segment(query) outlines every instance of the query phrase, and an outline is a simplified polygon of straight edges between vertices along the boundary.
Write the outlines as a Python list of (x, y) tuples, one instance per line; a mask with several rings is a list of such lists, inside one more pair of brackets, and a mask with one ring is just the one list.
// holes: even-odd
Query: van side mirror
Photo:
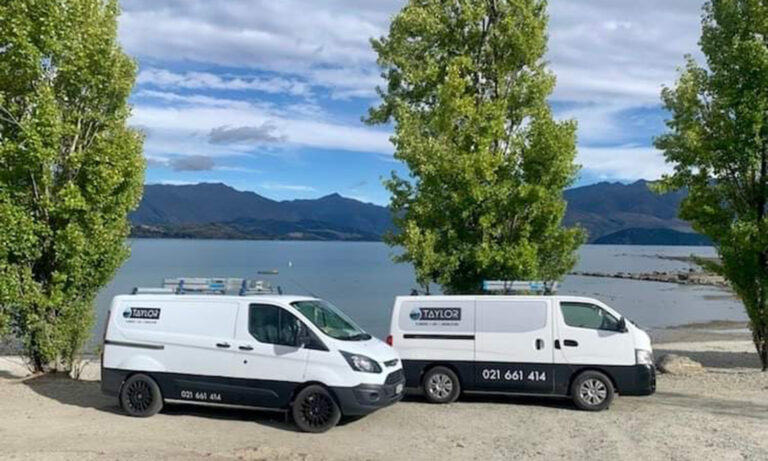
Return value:
[(623, 317), (621, 317), (618, 322), (617, 327), (617, 331), (624, 333), (628, 332), (627, 324), (626, 323), (626, 319)]

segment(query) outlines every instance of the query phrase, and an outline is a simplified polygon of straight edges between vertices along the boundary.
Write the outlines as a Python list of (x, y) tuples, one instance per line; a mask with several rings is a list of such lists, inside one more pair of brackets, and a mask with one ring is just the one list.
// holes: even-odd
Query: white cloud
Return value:
[(664, 0), (622, 1), (612, 0), (592, 0), (588, 1), (550, 1), (550, 51), (548, 57), (558, 77), (558, 86), (555, 93), (555, 99), (581, 102), (659, 104), (660, 85), (673, 83), (676, 76), (676, 68), (683, 64), (683, 55), (697, 53), (700, 30), (700, 14), (703, 0), (668, 1)]
[(604, 180), (623, 180), (656, 179), (671, 171), (670, 166), (666, 164), (662, 154), (654, 148), (637, 146), (619, 146), (617, 147), (605, 147), (593, 148), (585, 147), (579, 148), (578, 162), (585, 166), (592, 174)]
[[(333, 0), (322, 2), (294, 0), (245, 0), (207, 1), (160, 0), (154, 1), (136, 0), (124, 3), (124, 12), (120, 19), (120, 38), (127, 51), (140, 58), (154, 61), (197, 62), (229, 67), (257, 69), (299, 76), (310, 84), (330, 87), (337, 97), (348, 97), (359, 94), (371, 96), (371, 75), (376, 76), (375, 57), (368, 42), (369, 38), (386, 32), (390, 15), (397, 11), (402, 3), (398, 0), (352, 1)], [(361, 78), (346, 78), (342, 80), (328, 80), (328, 72), (355, 73)], [(187, 84), (203, 84), (200, 78), (190, 78)], [(170, 76), (154, 76), (162, 81)]]
[(250, 104), (239, 101), (217, 100), (207, 97), (202, 101), (193, 96), (171, 95), (166, 100), (176, 100), (183, 103), (171, 106), (136, 103), (131, 124), (137, 126), (151, 126), (152, 130), (145, 143), (145, 150), (152, 156), (166, 156), (170, 154), (222, 156), (241, 155), (256, 151), (265, 144), (254, 139), (224, 144), (212, 144), (208, 142), (211, 131), (225, 127), (257, 127), (270, 126), (273, 139), (282, 139), (286, 146), (292, 146), (385, 154), (392, 154), (393, 148), (389, 141), (390, 133), (360, 125), (348, 125), (326, 120), (302, 117), (297, 114), (289, 114), (257, 104)]
[[(287, 138), (286, 145), (379, 153), (387, 160), (392, 149), (386, 132), (334, 121), (328, 110), (310, 97), (316, 87), (324, 88), (332, 98), (375, 98), (374, 86), (381, 83), (368, 38), (385, 34), (391, 17), (403, 4), (403, 0), (328, 0), (321, 2), (306, 0), (133, 0), (125, 3), (120, 23), (120, 39), (128, 52), (154, 65), (142, 71), (134, 122), (152, 128), (146, 147), (152, 155), (181, 154), (216, 156), (246, 154), (262, 148), (252, 143), (211, 147), (205, 140), (208, 133), (219, 126), (245, 127), (273, 123)], [(558, 111), (558, 118), (575, 117), (579, 122), (580, 158), (585, 170), (612, 177), (653, 179), (668, 169), (657, 152), (649, 147), (655, 127), (642, 129), (647, 141), (637, 140), (637, 128), (626, 115), (634, 110), (660, 107), (660, 86), (673, 83), (685, 53), (697, 55), (702, 0), (579, 0), (550, 0), (550, 44), (547, 58), (559, 80), (552, 101), (568, 103), (569, 109)], [(202, 93), (212, 90), (253, 91), (289, 95), (303, 99), (278, 106), (263, 102), (213, 98)], [(172, 72), (161, 68), (182, 64), (203, 69), (207, 72)], [(175, 89), (193, 90), (201, 95), (176, 94)], [(141, 98), (165, 102), (165, 107), (145, 103)], [(237, 68), (237, 76), (226, 72)]]
[(152, 68), (141, 71), (137, 78), (137, 85), (149, 85), (165, 89), (172, 88), (203, 89), (254, 91), (259, 91), (269, 93), (285, 93), (293, 95), (309, 95), (308, 85), (295, 79), (248, 77), (228, 77), (210, 73), (198, 72), (176, 73), (161, 69)]
[(270, 182), (265, 182), (260, 184), (261, 188), (266, 190), (275, 191), (307, 192), (313, 192), (317, 190), (313, 187), (305, 185), (297, 185), (285, 184)]
[(162, 180), (158, 182), (151, 182), (146, 184), (152, 185), (153, 184), (167, 185), (180, 186), (191, 185), (200, 184), (197, 182), (192, 181), (172, 180)]

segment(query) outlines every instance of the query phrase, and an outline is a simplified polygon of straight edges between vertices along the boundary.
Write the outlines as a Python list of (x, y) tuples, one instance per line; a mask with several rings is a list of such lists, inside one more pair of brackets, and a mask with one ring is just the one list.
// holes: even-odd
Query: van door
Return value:
[(553, 359), (553, 326), (550, 301), (546, 299), (533, 300), (499, 299), (478, 299), (476, 310), (475, 379), (478, 389), (508, 392), (535, 393), (547, 394), (552, 392), (554, 388)]
[(234, 364), (235, 374), (243, 386), (242, 404), (247, 405), (267, 407), (286, 407), (294, 389), (304, 381), (309, 349), (298, 346), (299, 334), (304, 325), (295, 315), (280, 306), (263, 303), (252, 303), (240, 307), (236, 332), (237, 357)]
[(612, 314), (596, 303), (582, 302), (560, 301), (555, 313), (557, 329), (556, 339), (560, 348), (555, 350), (555, 364), (575, 366), (583, 365), (626, 366), (635, 365), (634, 339), (631, 333), (619, 331), (619, 318)]

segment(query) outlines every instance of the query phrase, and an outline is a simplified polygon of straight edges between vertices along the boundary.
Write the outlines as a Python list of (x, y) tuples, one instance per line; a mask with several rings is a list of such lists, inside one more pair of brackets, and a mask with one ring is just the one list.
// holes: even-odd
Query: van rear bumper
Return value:
[(111, 369), (107, 368), (101, 368), (101, 387), (102, 393), (112, 396), (118, 396), (118, 395), (123, 383), (130, 372), (126, 370)]
[[(404, 392), (405, 379), (403, 378), (394, 383), (381, 385), (367, 384), (362, 384), (355, 387), (333, 387), (332, 389), (338, 400), (343, 415), (348, 416), (360, 416), (368, 414), (397, 402), (403, 398)], [(400, 392), (396, 392), (399, 386)]]

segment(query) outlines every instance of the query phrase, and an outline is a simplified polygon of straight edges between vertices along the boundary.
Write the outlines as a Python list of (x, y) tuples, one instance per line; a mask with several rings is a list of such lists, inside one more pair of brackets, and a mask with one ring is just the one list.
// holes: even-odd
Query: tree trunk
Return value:
[(42, 356), (39, 352), (35, 350), (30, 350), (30, 357), (33, 368), (33, 373), (40, 373), (45, 371), (45, 362)]
[(753, 331), (753, 339), (761, 364), (763, 373), (764, 372), (768, 371), (768, 327), (764, 325), (759, 327), (755, 327)]
[[(758, 288), (757, 305), (757, 311), (754, 315), (759, 318), (753, 320), (753, 338), (761, 363), (763, 372), (768, 371), (768, 295), (765, 281), (768, 276), (768, 249), (763, 248), (758, 254), (758, 267), (757, 284)], [(763, 233), (766, 210), (766, 202), (768, 202), (768, 139), (764, 139), (760, 160), (760, 167), (759, 178), (757, 178), (756, 203), (757, 228), (759, 233)]]
[(32, 333), (32, 336), (30, 340), (30, 346), (28, 351), (30, 360), (33, 368), (33, 373), (40, 373), (45, 371), (45, 366), (46, 364), (43, 355), (40, 350), (38, 342), (36, 338), (37, 333)]

